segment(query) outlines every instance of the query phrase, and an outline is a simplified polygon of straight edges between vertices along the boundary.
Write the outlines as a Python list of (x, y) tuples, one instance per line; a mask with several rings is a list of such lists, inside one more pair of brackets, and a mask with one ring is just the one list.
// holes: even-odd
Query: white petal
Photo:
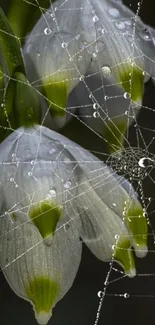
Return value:
[(22, 223), (18, 217), (15, 217), (13, 221), (8, 213), (0, 216), (0, 264), (3, 272), (12, 289), (22, 298), (28, 300), (33, 306), (37, 322), (42, 325), (47, 323), (52, 314), (52, 309), (55, 305), (66, 293), (72, 285), (78, 269), (81, 257), (81, 244), (79, 240), (78, 227), (76, 230), (76, 222), (72, 221), (68, 230), (66, 231), (63, 226), (63, 222), (60, 223), (53, 237), (52, 246), (50, 247), (45, 246), (43, 241), (37, 229), (31, 223)]

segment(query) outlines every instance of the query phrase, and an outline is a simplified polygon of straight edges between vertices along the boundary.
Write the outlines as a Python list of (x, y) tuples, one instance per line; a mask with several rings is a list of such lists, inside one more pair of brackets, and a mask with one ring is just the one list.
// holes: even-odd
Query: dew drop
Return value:
[(125, 29), (125, 23), (120, 21), (119, 22), (115, 22), (115, 25), (117, 28), (123, 30), (121, 29)]
[(50, 35), (52, 32), (53, 31), (49, 28), (45, 28), (44, 31), (45, 35)]
[(70, 227), (69, 223), (65, 223), (67, 224), (63, 224), (65, 225), (63, 226), (65, 231), (68, 231)]
[(93, 109), (99, 109), (99, 104), (98, 103), (94, 103), (93, 105)]
[(28, 172), (28, 176), (32, 176), (32, 172)]
[(98, 15), (97, 17), (96, 14), (93, 18), (93, 22), (95, 22), (99, 21)]
[(117, 18), (121, 15), (120, 14), (118, 10), (114, 8), (110, 8), (108, 12), (109, 12), (110, 16), (115, 17), (113, 18)]
[(127, 293), (125, 293), (124, 296), (124, 298), (129, 298), (129, 294)]
[(104, 294), (103, 291), (99, 291), (97, 294), (98, 297), (101, 298), (102, 298)]
[(101, 69), (103, 74), (105, 77), (109, 77), (111, 75), (111, 71), (110, 67), (106, 66), (103, 66)]
[(129, 99), (131, 96), (131, 94), (127, 92), (124, 93), (124, 98), (127, 99)]
[(50, 189), (49, 192), (49, 197), (55, 197), (56, 196), (56, 192), (55, 189)]
[(94, 119), (95, 118), (99, 118), (100, 116), (99, 112), (97, 111), (96, 110), (93, 114)]
[(67, 189), (69, 189), (71, 186), (73, 184), (69, 181), (68, 181), (64, 183), (64, 187)]
[(67, 48), (67, 43), (63, 42), (61, 46), (63, 47), (61, 48)]
[(139, 35), (143, 40), (150, 41), (152, 40), (151, 36), (148, 30), (145, 28), (144, 30), (140, 30), (139, 33)]
[(14, 178), (10, 178), (10, 182), (14, 182)]
[(132, 26), (132, 21), (130, 20), (126, 20), (125, 23), (127, 26)]
[(104, 97), (105, 102), (107, 100), (108, 100), (109, 97), (106, 95)]

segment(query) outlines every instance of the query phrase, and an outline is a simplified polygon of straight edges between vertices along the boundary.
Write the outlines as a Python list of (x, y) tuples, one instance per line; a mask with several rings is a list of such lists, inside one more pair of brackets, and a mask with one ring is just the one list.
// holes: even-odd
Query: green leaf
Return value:
[(11, 78), (14, 72), (19, 71), (23, 73), (25, 72), (23, 60), (20, 48), (20, 44), (19, 39), (15, 37), (6, 17), (4, 13), (0, 7), (0, 63), (2, 71), (4, 75), (4, 81), (6, 86), (8, 83), (8, 78)]
[(12, 80), (11, 79), (4, 91), (4, 98), (2, 104), (1, 102), (0, 115), (0, 142), (2, 142), (17, 126), (15, 117), (12, 106), (14, 97), (15, 86), (15, 82)]
[[(14, 32), (17, 37), (22, 38), (29, 32), (31, 31), (33, 27), (40, 17), (51, 4), (55, 0), (37, 0), (39, 1), (31, 0), (27, 1), (19, 0), (11, 0), (10, 3), (7, 14), (8, 19), (12, 28)], [(23, 38), (22, 42), (22, 44), (24, 40)]]

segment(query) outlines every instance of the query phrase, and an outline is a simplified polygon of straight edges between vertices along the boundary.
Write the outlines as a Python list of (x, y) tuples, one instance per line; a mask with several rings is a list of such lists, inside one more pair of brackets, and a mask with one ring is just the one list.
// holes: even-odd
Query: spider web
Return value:
[[(73, 116), (73, 120), (60, 132), (78, 143), (103, 160), (119, 174), (129, 179), (132, 184), (139, 195), (149, 227), (149, 256), (153, 258), (155, 239), (155, 226), (153, 223), (153, 219), (155, 208), (153, 192), (155, 183), (154, 179), (155, 153), (154, 140), (155, 142), (153, 121), (154, 119), (154, 111), (151, 103), (147, 96), (152, 86), (148, 83), (146, 87), (144, 99), (141, 112), (139, 116), (135, 115), (133, 109), (129, 103), (129, 98), (124, 98), (128, 94), (123, 95), (107, 96), (108, 88), (115, 86), (112, 84), (104, 85), (102, 78), (101, 84), (104, 100), (104, 104), (101, 106), (97, 99), (97, 95), (98, 88), (90, 89), (87, 82), (87, 78), (94, 76), (90, 74), (86, 76), (81, 75), (79, 70), (75, 63), (74, 69), (78, 72), (81, 89), (88, 94), (89, 100), (91, 100), (90, 104), (78, 102), (78, 96), (79, 92), (72, 92), (69, 97), (67, 109), (68, 119)], [(137, 277), (131, 281), (128, 280), (120, 268), (116, 266), (113, 260), (105, 266), (103, 262), (102, 270), (106, 269), (106, 275), (103, 270), (104, 277), (96, 294), (98, 301), (95, 300), (96, 313), (92, 315), (93, 319), (89, 323), (97, 325), (104, 316), (104, 303), (108, 297), (117, 299), (124, 298), (129, 302), (133, 298), (137, 298), (155, 299), (155, 289), (153, 288), (150, 292), (143, 290), (144, 279), (152, 279), (155, 275), (155, 270), (152, 265), (146, 265), (147, 256), (142, 262), (136, 260), (137, 266)], [(127, 108), (122, 114), (128, 115), (128, 125), (131, 125), (130, 117), (133, 120), (132, 125), (129, 131), (124, 136), (125, 141), (115, 153), (111, 154), (105, 153), (105, 140), (102, 135), (93, 128), (94, 120), (102, 120), (106, 125), (106, 121), (111, 119), (108, 112), (107, 102), (113, 100), (119, 100), (122, 98), (128, 101)], [(48, 11), (51, 21), (46, 19), (45, 9), (40, 7), (39, 2), (36, 0), (36, 4), (44, 16), (45, 21), (47, 25), (44, 31), (46, 37), (52, 33), (51, 26), (55, 25), (59, 33), (60, 33), (56, 18), (56, 12), (63, 11), (63, 7), (68, 1), (64, 1), (58, 6), (51, 3), (51, 7)], [(80, 161), (70, 161), (66, 162), (73, 165), (72, 170), (65, 180), (59, 177), (59, 179), (64, 185), (67, 200), (69, 195), (72, 209), (74, 210), (72, 203), (72, 185), (73, 175), (78, 166), (84, 162)], [(131, 20), (133, 25), (133, 32), (131, 36), (133, 44), (133, 55), (134, 57), (135, 34), (135, 29), (138, 15), (143, 5), (143, 1), (137, 3), (137, 11)], [(36, 150), (35, 159), (25, 164), (29, 165), (28, 177), (32, 177), (37, 181), (33, 172), (38, 161), (39, 147)], [(74, 56), (78, 55), (80, 61), (82, 59), (83, 49), (76, 53), (70, 54), (63, 35), (61, 35), (62, 41), (62, 45), (68, 53), (68, 60), (72, 60)], [(59, 154), (55, 156), (55, 161), (61, 164), (61, 157), (67, 147), (60, 145)], [(124, 34), (124, 23), (123, 19), (117, 19), (119, 33)], [(17, 146), (12, 157), (12, 161), (18, 169), (20, 162), (16, 154)], [(14, 177), (8, 177), (8, 182), (18, 188), (19, 186), (16, 180), (16, 170)], [(49, 124), (49, 109), (48, 107), (46, 113), (42, 121), (42, 125)], [(92, 23), (100, 22), (91, 3), (90, 5), (94, 19)], [(91, 51), (93, 59), (97, 60), (96, 52), (92, 50), (92, 44), (87, 46), (89, 52)], [(114, 20), (116, 12), (113, 10), (109, 16), (109, 20)], [(40, 145), (41, 145), (42, 133), (42, 127), (39, 132)], [(52, 196), (55, 195), (53, 187), (48, 195)], [(69, 223), (63, 225), (65, 232), (68, 229)], [(66, 14), (72, 14), (69, 5)], [(75, 127), (81, 131), (79, 135), (76, 134)], [(136, 284), (140, 280), (140, 284), (137, 292), (136, 288)], [(104, 110), (105, 118), (99, 113)], [(2, 214), (1, 217), (10, 212), (10, 210)], [(78, 8), (79, 14), (84, 8)], [(83, 33), (78, 31), (76, 37)], [(13, 207), (12, 211), (16, 211), (17, 207)], [(38, 87), (42, 83), (40, 78)], [(26, 1), (29, 5), (33, 5), (30, 2)], [(144, 268), (141, 263), (146, 264)], [(69, 215), (70, 222), (73, 222)], [(102, 186), (99, 182), (97, 186)], [(41, 93), (37, 88), (38, 94)], [(119, 291), (121, 286), (122, 292)], [(123, 286), (120, 285), (123, 281)], [(52, 323), (53, 319), (49, 322)]]

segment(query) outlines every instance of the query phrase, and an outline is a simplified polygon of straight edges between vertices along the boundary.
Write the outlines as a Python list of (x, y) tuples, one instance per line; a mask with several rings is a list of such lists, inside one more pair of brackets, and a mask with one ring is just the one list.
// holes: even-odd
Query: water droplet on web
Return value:
[(55, 188), (54, 190), (53, 188), (49, 190), (48, 197), (51, 197), (49, 198), (54, 197), (56, 196), (56, 193)]
[(89, 98), (93, 98), (92, 92), (90, 95), (89, 93)]
[(99, 291), (97, 294), (98, 297), (101, 298), (102, 298), (104, 294), (103, 291)]
[(115, 25), (117, 28), (123, 30), (121, 29), (125, 29), (125, 27), (126, 27), (124, 22), (118, 21), (119, 22), (115, 22)]
[(94, 119), (95, 118), (99, 118), (100, 116), (99, 112), (97, 111), (96, 110), (93, 114)]
[(65, 231), (68, 231), (70, 227), (69, 223), (65, 223), (67, 224), (63, 224), (65, 225), (63, 226)]
[(106, 66), (103, 66), (101, 69), (103, 74), (105, 78), (109, 78), (107, 77), (111, 76), (111, 71), (110, 67)]
[(68, 44), (64, 42), (63, 42), (61, 46), (63, 47), (61, 48), (67, 48)]
[(107, 100), (108, 100), (109, 97), (106, 95), (104, 97), (105, 102)]
[(118, 10), (114, 8), (110, 8), (108, 12), (109, 12), (110, 16), (115, 17), (113, 18), (117, 18), (121, 15), (120, 14)]
[(94, 103), (93, 106), (94, 109), (99, 109), (99, 104), (98, 103)]
[(69, 181), (68, 181), (64, 183), (64, 187), (67, 189), (69, 189), (72, 185), (73, 184)]
[(52, 32), (53, 31), (49, 28), (45, 28), (44, 31), (45, 35), (50, 35)]
[(10, 178), (10, 182), (14, 182), (14, 178)]
[(127, 99), (131, 98), (131, 94), (127, 92), (124, 93), (124, 98)]
[(105, 29), (103, 27), (102, 32), (103, 35), (105, 33)]
[(31, 163), (31, 165), (34, 165), (34, 160), (32, 160)]
[(97, 17), (96, 14), (93, 18), (94, 23), (95, 22), (99, 21), (98, 15)]
[(127, 293), (125, 293), (124, 296), (124, 298), (129, 298), (129, 294)]
[(28, 172), (28, 176), (32, 176), (32, 172)]

